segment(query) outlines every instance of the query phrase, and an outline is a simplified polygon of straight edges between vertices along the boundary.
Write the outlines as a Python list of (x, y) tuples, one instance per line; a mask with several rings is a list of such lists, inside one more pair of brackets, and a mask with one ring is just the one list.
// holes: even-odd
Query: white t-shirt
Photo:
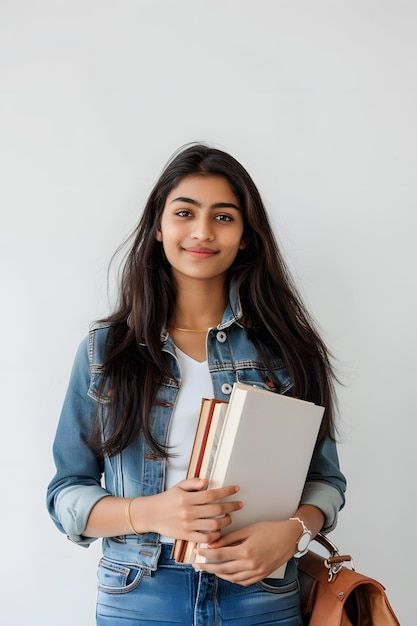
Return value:
[[(179, 456), (168, 459), (166, 467), (165, 484), (165, 491), (184, 479), (185, 480), (198, 420), (202, 398), (214, 398), (214, 392), (207, 361), (199, 362), (183, 352), (175, 345), (176, 353), (181, 371), (181, 385), (171, 419), (168, 437), (168, 445), (175, 446), (169, 449), (169, 453), (175, 453)], [(173, 538), (161, 535), (160, 541), (172, 543)]]

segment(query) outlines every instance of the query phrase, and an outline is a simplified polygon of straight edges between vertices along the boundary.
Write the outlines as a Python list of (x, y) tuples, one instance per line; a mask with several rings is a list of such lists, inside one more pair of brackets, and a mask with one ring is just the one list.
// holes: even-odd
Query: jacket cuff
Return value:
[(58, 519), (68, 538), (75, 543), (84, 547), (87, 547), (99, 537), (85, 537), (81, 536), (86, 527), (89, 515), (95, 504), (104, 497), (111, 495), (108, 491), (97, 485), (73, 485), (62, 489), (56, 497), (55, 504), (55, 512)]
[(307, 504), (315, 506), (321, 510), (325, 518), (324, 525), (320, 532), (324, 534), (328, 533), (334, 529), (337, 523), (338, 513), (344, 504), (344, 498), (337, 489), (326, 483), (317, 481), (307, 481), (305, 485), (300, 501), (300, 505)]

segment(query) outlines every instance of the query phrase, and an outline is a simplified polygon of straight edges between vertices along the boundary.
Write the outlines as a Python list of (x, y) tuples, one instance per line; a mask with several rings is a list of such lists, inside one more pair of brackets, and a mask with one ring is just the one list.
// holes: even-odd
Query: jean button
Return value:
[(216, 336), (217, 340), (221, 343), (223, 343), (225, 342), (227, 337), (226, 338), (226, 333), (222, 331), (219, 331)]
[(226, 383), (224, 383), (221, 388), (222, 393), (226, 395), (230, 395), (232, 391), (232, 387), (230, 384)]

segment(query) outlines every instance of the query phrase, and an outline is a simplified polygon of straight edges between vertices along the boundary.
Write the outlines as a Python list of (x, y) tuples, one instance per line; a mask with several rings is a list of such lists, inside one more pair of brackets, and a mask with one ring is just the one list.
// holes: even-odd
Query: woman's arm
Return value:
[(231, 522), (231, 513), (240, 508), (240, 501), (221, 502), (223, 499), (236, 493), (236, 486), (230, 486), (206, 490), (207, 480), (194, 478), (183, 480), (166, 491), (150, 496), (138, 497), (133, 499), (114, 497), (103, 498), (92, 509), (83, 533), (86, 537), (112, 536), (136, 533), (156, 532), (169, 537), (184, 539), (195, 542), (210, 542), (219, 538), (221, 529), (227, 527)]
[[(325, 518), (321, 531), (327, 533), (334, 529), (337, 523), (338, 514), (345, 504), (346, 478), (340, 469), (336, 443), (329, 436), (318, 441), (315, 446), (302, 495), (300, 501), (300, 505), (311, 505), (316, 507), (321, 510)], [(308, 524), (305, 525), (309, 528)]]
[[(313, 539), (322, 529), (325, 521), (325, 517), (322, 511), (314, 505), (301, 505), (293, 517), (297, 517), (303, 521), (305, 525), (311, 533)], [(299, 522), (293, 520), (296, 530), (296, 534), (297, 540), (301, 533), (301, 526)], [(294, 553), (296, 552), (296, 548), (294, 545)]]
[(53, 450), (56, 472), (47, 489), (47, 506), (49, 514), (59, 530), (65, 533), (70, 540), (85, 547), (89, 546), (94, 539), (81, 536), (90, 512), (96, 503), (111, 496), (101, 485), (102, 468), (99, 460), (87, 443), (93, 413), (96, 409), (95, 402), (88, 394), (90, 383), (90, 371), (88, 355), (88, 334), (80, 344), (76, 353), (54, 440)]

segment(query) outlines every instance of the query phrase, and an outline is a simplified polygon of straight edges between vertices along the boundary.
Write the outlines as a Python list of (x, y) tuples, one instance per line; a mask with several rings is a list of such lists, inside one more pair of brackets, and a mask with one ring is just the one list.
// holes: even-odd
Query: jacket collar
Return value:
[(235, 322), (237, 322), (242, 317), (243, 313), (239, 293), (235, 279), (230, 280), (229, 293), (229, 301), (223, 314), (222, 321), (217, 327), (220, 331), (221, 330), (228, 327)]

